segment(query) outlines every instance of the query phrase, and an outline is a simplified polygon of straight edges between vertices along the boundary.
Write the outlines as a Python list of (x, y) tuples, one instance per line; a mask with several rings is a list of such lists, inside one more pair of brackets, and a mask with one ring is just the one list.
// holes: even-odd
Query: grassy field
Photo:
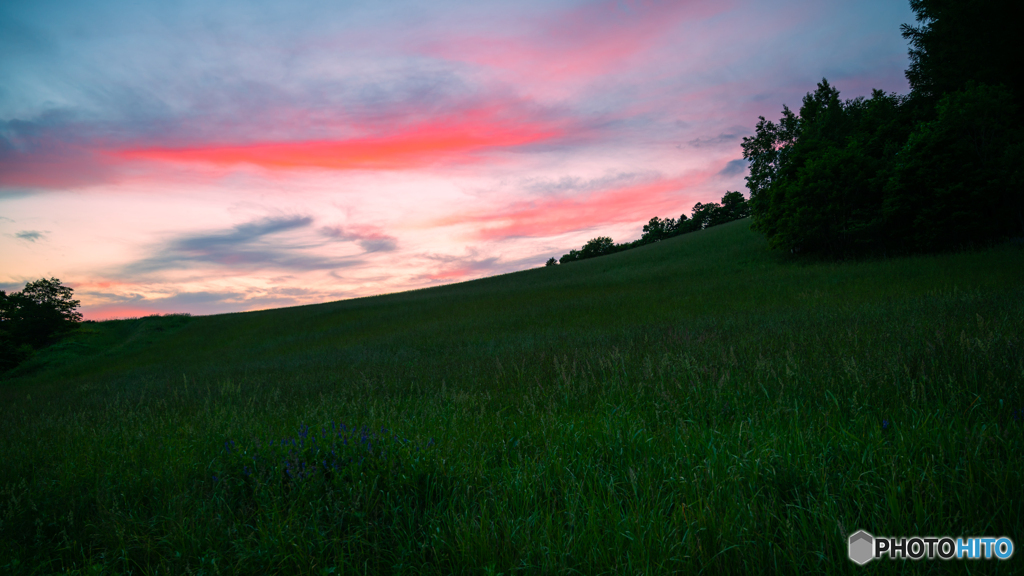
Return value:
[(421, 291), (295, 308), (205, 317), (170, 316), (87, 324), (71, 339), (39, 354), (0, 384), (0, 573), (267, 574), (497, 574), (1008, 573), (1024, 573), (1024, 553), (1005, 561), (878, 561), (861, 568), (847, 560), (846, 537), (857, 529), (890, 536), (1007, 536), (1024, 546), (1024, 250), (1018, 243), (981, 252), (834, 264), (786, 260), (767, 252), (764, 240), (741, 221), (614, 255)]

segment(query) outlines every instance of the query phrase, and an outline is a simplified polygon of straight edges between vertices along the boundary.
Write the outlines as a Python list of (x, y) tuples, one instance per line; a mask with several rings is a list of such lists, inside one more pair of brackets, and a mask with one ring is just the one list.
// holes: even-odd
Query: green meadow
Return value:
[(1005, 536), (1024, 546), (1024, 245), (1008, 244), (974, 252), (834, 263), (794, 260), (771, 252), (745, 219), (617, 254), (430, 289), (311, 306), (204, 317), (167, 316), (84, 324), (72, 337), (38, 354), (0, 382), (0, 574), (484, 574), (1024, 573), (1022, 551), (1007, 561), (876, 561), (863, 568), (848, 561), (846, 538), (857, 529), (888, 536)]

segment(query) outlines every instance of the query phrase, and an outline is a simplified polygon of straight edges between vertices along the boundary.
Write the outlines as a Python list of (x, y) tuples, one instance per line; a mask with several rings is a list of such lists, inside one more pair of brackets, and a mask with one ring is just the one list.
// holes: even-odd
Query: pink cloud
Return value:
[(328, 237), (342, 241), (355, 241), (368, 252), (391, 251), (397, 249), (397, 238), (386, 233), (379, 226), (365, 225), (353, 225), (345, 227), (331, 226), (322, 228), (321, 233)]
[(713, 2), (705, 0), (693, 2), (638, 0), (626, 1), (609, 0), (566, 11), (544, 21), (523, 23), (529, 32), (518, 36), (512, 35), (466, 36), (452, 38), (426, 46), (426, 51), (448, 59), (474, 63), (486, 67), (510, 71), (537, 82), (583, 80), (608, 74), (623, 67), (657, 43), (684, 21), (704, 19), (730, 9), (732, 2)]
[(426, 276), (427, 279), (436, 281), (441, 280), (451, 280), (465, 277), (475, 272), (480, 272), (468, 267), (464, 267), (460, 268), (457, 268), (439, 271)]
[[(96, 127), (67, 124), (47, 128), (48, 133), (21, 139), (28, 143), (0, 151), (0, 187), (57, 189), (113, 182), (167, 182), (193, 178), (198, 172), (180, 170), (184, 166), (202, 169), (198, 174), (222, 176), (240, 166), (254, 166), (265, 170), (263, 176), (272, 177), (306, 169), (335, 170), (379, 170), (390, 171), (482, 163), (491, 152), (519, 149), (531, 145), (556, 143), (567, 145), (596, 137), (576, 120), (539, 108), (532, 102), (503, 94), (490, 94), (466, 102), (446, 103), (440, 111), (429, 105), (413, 104), (386, 109), (381, 116), (323, 118), (315, 124), (289, 108), (265, 111), (265, 116), (288, 117), (272, 130), (261, 131), (257, 121), (251, 126), (241, 123), (222, 131), (224, 141), (210, 141), (208, 132), (184, 129), (183, 134), (158, 136), (147, 134), (139, 136), (100, 134)], [(253, 140), (252, 133), (272, 134)]]
[(103, 290), (108, 290), (114, 288), (120, 288), (128, 286), (134, 287), (138, 285), (133, 282), (127, 282), (116, 280), (93, 280), (95, 281), (74, 282), (69, 285), (74, 289), (79, 291), (86, 290), (94, 290), (98, 289)]
[(143, 160), (164, 163), (198, 164), (222, 168), (246, 164), (273, 170), (288, 170), (310, 168), (337, 170), (398, 170), (418, 168), (439, 163), (476, 163), (486, 151), (514, 148), (557, 139), (567, 134), (566, 128), (554, 123), (518, 115), (503, 116), (498, 110), (486, 109), (469, 110), (457, 116), (433, 119), (387, 134), (335, 140), (320, 140), (285, 142), (262, 142), (237, 145), (205, 145), (181, 148), (148, 147), (124, 149), (111, 153), (121, 160)]
[(552, 236), (602, 225), (629, 222), (642, 222), (654, 216), (667, 216), (683, 212), (685, 201), (681, 196), (684, 191), (703, 184), (715, 176), (716, 170), (707, 170), (675, 178), (666, 178), (607, 189), (586, 196), (545, 198), (540, 200), (516, 202), (492, 211), (455, 214), (434, 223), (438, 225), (474, 224), (480, 227), (473, 235), (480, 239), (490, 240), (514, 237), (535, 237)]
[(0, 188), (68, 188), (86, 186), (108, 181), (113, 177), (115, 172), (113, 164), (109, 160), (82, 148), (69, 146), (48, 147), (41, 151), (26, 153), (18, 152), (0, 160)]

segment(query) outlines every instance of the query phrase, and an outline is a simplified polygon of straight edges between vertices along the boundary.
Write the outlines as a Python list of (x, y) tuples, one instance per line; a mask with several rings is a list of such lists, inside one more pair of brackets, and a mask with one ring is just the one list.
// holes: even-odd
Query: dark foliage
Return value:
[(41, 348), (53, 343), (79, 325), (83, 316), (77, 311), (80, 301), (72, 299), (73, 290), (61, 284), (60, 280), (52, 278), (29, 282), (22, 291), (8, 294), (0, 290), (0, 371), (5, 371), (16, 366), (30, 355), (33, 349)]
[[(653, 217), (643, 227), (641, 239), (630, 242), (616, 245), (610, 237), (600, 237), (590, 240), (579, 250), (574, 249), (562, 256), (558, 262), (562, 264), (609, 254), (645, 245), (683, 234), (750, 216), (750, 210), (747, 202), (742, 193), (729, 190), (722, 199), (721, 204), (712, 202), (707, 204), (698, 203), (693, 207), (690, 218), (683, 214), (678, 219)], [(549, 267), (555, 263), (553, 258), (546, 263)]]
[(987, 0), (983, 2), (966, 2), (955, 0), (909, 0), (919, 25), (915, 27), (905, 23), (901, 28), (903, 37), (910, 43), (909, 55), (911, 63), (906, 73), (914, 94), (935, 104), (946, 94), (963, 90), (971, 83), (1006, 86), (1011, 92), (1018, 108), (1024, 107), (1024, 62), (1019, 36), (1020, 23), (1024, 18), (1024, 4), (1016, 0)]
[(1006, 122), (1017, 113), (1010, 91), (1000, 86), (970, 85), (963, 90), (947, 94), (939, 102), (935, 120), (918, 124), (903, 148), (886, 184), (882, 217), (891, 236), (915, 251), (955, 248), (963, 244), (976, 244), (1006, 236), (1024, 233), (1024, 215), (1020, 158), (1024, 148), (1017, 137), (1020, 131)]
[(744, 138), (742, 148), (751, 170), (747, 178), (753, 227), (766, 235), (772, 248), (835, 257), (944, 250), (977, 245), (1024, 233), (1020, 156), (1024, 149), (1014, 136), (1020, 132), (1020, 66), (1011, 64), (1020, 51), (1003, 39), (987, 37), (1006, 26), (995, 21), (1007, 13), (969, 4), (933, 0), (911, 1), (921, 27), (903, 26), (904, 36), (911, 40), (911, 68), (906, 72), (914, 91), (905, 96), (874, 90), (870, 99), (840, 100), (839, 91), (824, 80), (804, 98), (798, 115), (785, 106), (777, 124), (760, 117), (753, 137)]
[(742, 145), (745, 157), (751, 160), (751, 174), (747, 179), (751, 194), (751, 209), (755, 229), (767, 235), (771, 247), (798, 252), (819, 252), (841, 255), (880, 248), (886, 239), (882, 217), (885, 185), (893, 164), (913, 126), (909, 114), (902, 114), (907, 98), (875, 90), (870, 99), (841, 100), (836, 89), (823, 79), (814, 92), (805, 96), (798, 116), (785, 107), (778, 125), (761, 118), (754, 137), (745, 138)]

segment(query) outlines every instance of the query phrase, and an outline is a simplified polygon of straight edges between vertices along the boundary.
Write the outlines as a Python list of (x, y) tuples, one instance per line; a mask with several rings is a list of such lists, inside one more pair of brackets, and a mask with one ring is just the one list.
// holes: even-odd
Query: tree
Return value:
[(15, 367), (31, 355), (32, 349), (28, 344), (19, 343), (12, 331), (13, 326), (12, 305), (10, 297), (4, 291), (0, 289), (0, 373)]
[(582, 259), (596, 257), (614, 252), (614, 241), (609, 237), (597, 237), (587, 242), (582, 248), (580, 258)]
[[(788, 124), (786, 141), (778, 144), (782, 151), (771, 166), (758, 165), (761, 172), (770, 171), (769, 177), (752, 172), (747, 184), (751, 192), (750, 211), (754, 221), (753, 228), (765, 234), (772, 248), (840, 256), (869, 251), (885, 251), (887, 243), (897, 240), (885, 229), (881, 214), (885, 187), (898, 155), (914, 125), (915, 116), (906, 109), (907, 98), (874, 90), (870, 99), (841, 100), (837, 89), (823, 79), (815, 91), (806, 95), (798, 115), (793, 115), (786, 106), (780, 124)], [(761, 143), (773, 140), (771, 123), (759, 122), (757, 135), (744, 141), (744, 154), (759, 155)]]
[(72, 298), (73, 291), (70, 287), (64, 286), (56, 277), (29, 282), (22, 291), (4, 295), (0, 300), (0, 331), (4, 332), (13, 345), (19, 348), (25, 344), (33, 348), (44, 347), (75, 328), (83, 318), (77, 310), (81, 302)]
[(692, 210), (690, 222), (691, 229), (695, 230), (699, 230), (722, 223), (720, 220), (720, 212), (721, 206), (717, 203), (712, 202), (705, 204), (699, 202), (695, 204)]
[(547, 261), (545, 265), (548, 266), (553, 266), (558, 264), (558, 262), (554, 257), (550, 257)]
[(760, 116), (753, 137), (744, 137), (741, 146), (744, 158), (749, 161), (749, 174), (746, 178), (754, 220), (753, 228), (767, 234), (772, 232), (773, 208), (778, 204), (773, 197), (778, 188), (773, 186), (783, 177), (783, 170), (788, 164), (788, 156), (796, 142), (799, 132), (799, 119), (787, 106), (783, 105), (782, 117), (777, 125)]
[[(678, 219), (653, 217), (643, 226), (642, 238), (622, 244), (615, 244), (610, 237), (600, 237), (590, 240), (579, 250), (574, 249), (560, 258), (557, 262), (562, 264), (631, 249), (668, 238), (746, 217), (750, 212), (749, 204), (740, 192), (727, 191), (722, 200), (722, 204), (714, 203), (703, 204), (698, 202), (692, 209), (693, 218), (688, 218), (684, 213)], [(546, 264), (549, 266), (556, 264), (555, 258), (550, 258)]]
[(1021, 62), (1019, 31), (1020, 22), (1024, 19), (1024, 4), (1018, 0), (986, 0), (982, 2), (969, 2), (954, 0), (909, 0), (919, 26), (901, 25), (902, 35), (909, 43), (910, 65), (906, 72), (913, 94), (934, 107), (944, 94), (964, 90), (970, 82), (993, 85), (1005, 85), (1011, 92), (1019, 112), (1024, 107), (1024, 67)]
[(1005, 121), (1018, 113), (1011, 93), (1006, 87), (970, 84), (964, 90), (945, 94), (937, 107), (935, 120), (919, 124), (901, 151), (892, 176), (887, 182), (884, 212), (886, 228), (902, 235), (909, 248), (915, 250), (949, 249), (1013, 235), (1024, 235), (1024, 194), (1022, 190), (1020, 159), (1024, 146), (1019, 141), (1018, 132)]
[[(874, 90), (869, 99), (840, 100), (838, 91), (824, 79), (804, 99), (798, 115), (785, 106), (777, 124), (760, 117), (753, 136), (742, 139), (743, 156), (751, 163), (747, 182), (753, 229), (765, 234), (772, 248), (842, 257), (871, 253), (882, 254), (946, 249), (983, 243), (1024, 232), (1024, 145), (1018, 137), (1024, 124), (1024, 71), (1016, 28), (1024, 15), (1024, 4), (1018, 0), (994, 0), (978, 3), (949, 0), (910, 0), (919, 26), (903, 25), (903, 36), (910, 41), (911, 64), (906, 74), (913, 91), (906, 97)], [(713, 215), (702, 226), (713, 225)]]
[(748, 217), (750, 212), (749, 207), (742, 193), (735, 191), (727, 191), (721, 201), (721, 215), (718, 219), (728, 222), (743, 218)]
[(674, 235), (676, 228), (676, 220), (672, 218), (662, 219), (658, 217), (652, 217), (647, 224), (643, 226), (641, 238), (641, 243), (647, 243), (656, 242)]

